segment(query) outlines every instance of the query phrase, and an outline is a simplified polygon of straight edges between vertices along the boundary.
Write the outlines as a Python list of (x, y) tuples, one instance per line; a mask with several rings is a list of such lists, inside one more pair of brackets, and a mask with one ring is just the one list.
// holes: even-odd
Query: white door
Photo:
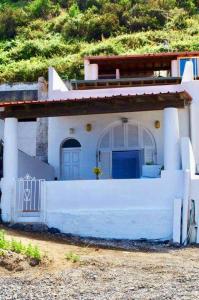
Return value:
[(62, 179), (65, 180), (78, 180), (80, 177), (80, 154), (81, 150), (79, 149), (71, 148), (64, 149), (63, 147), (62, 152)]

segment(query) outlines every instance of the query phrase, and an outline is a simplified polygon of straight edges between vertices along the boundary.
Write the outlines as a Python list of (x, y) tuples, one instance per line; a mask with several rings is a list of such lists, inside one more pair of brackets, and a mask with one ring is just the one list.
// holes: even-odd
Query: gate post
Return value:
[(41, 207), (41, 219), (42, 223), (46, 223), (46, 182), (45, 180), (41, 180), (40, 183), (40, 191)]

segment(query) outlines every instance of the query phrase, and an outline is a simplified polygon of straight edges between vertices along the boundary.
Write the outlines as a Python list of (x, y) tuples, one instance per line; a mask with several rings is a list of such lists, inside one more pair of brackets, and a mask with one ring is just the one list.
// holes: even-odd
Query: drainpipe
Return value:
[(183, 201), (182, 218), (182, 243), (183, 245), (187, 245), (187, 239), (188, 221), (189, 204), (189, 200), (190, 184), (190, 170), (186, 169), (184, 172), (184, 192)]

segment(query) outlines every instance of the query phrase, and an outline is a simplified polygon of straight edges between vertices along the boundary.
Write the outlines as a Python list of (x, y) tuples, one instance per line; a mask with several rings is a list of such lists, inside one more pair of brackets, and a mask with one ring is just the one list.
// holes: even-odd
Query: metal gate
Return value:
[(43, 200), (42, 193), (43, 189), (42, 188), (42, 183), (46, 180), (42, 179), (36, 179), (35, 177), (31, 177), (28, 173), (24, 178), (21, 178), (17, 179), (16, 194), (16, 211), (17, 215), (22, 217), (29, 216), (36, 216), (36, 217), (40, 216), (41, 211), (42, 207), (42, 198)]

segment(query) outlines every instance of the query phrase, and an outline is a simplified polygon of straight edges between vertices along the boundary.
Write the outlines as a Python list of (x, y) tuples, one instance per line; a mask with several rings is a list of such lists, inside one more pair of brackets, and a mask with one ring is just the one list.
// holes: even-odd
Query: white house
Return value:
[[(199, 141), (198, 131), (199, 100), (199, 52), (149, 54), (143, 55), (87, 57), (84, 61), (85, 80), (73, 80), (65, 84), (53, 68), (49, 68), (48, 89), (48, 98), (28, 101), (5, 101), (0, 103), (0, 118), (4, 120), (3, 157), (4, 168), (1, 183), (2, 196), (1, 200), (2, 218), (4, 222), (41, 222), (65, 232), (85, 236), (112, 238), (171, 240), (185, 244), (190, 241), (199, 242), (199, 232), (197, 226), (199, 215), (198, 207), (199, 197)], [(43, 134), (47, 139), (47, 163), (38, 159), (30, 150), (37, 136), (30, 139), (27, 129), (24, 138), (29, 154), (19, 151), (19, 136), (33, 119), (49, 124)], [(103, 173), (96, 177), (94, 169)], [(21, 125), (23, 130), (18, 130)]]

